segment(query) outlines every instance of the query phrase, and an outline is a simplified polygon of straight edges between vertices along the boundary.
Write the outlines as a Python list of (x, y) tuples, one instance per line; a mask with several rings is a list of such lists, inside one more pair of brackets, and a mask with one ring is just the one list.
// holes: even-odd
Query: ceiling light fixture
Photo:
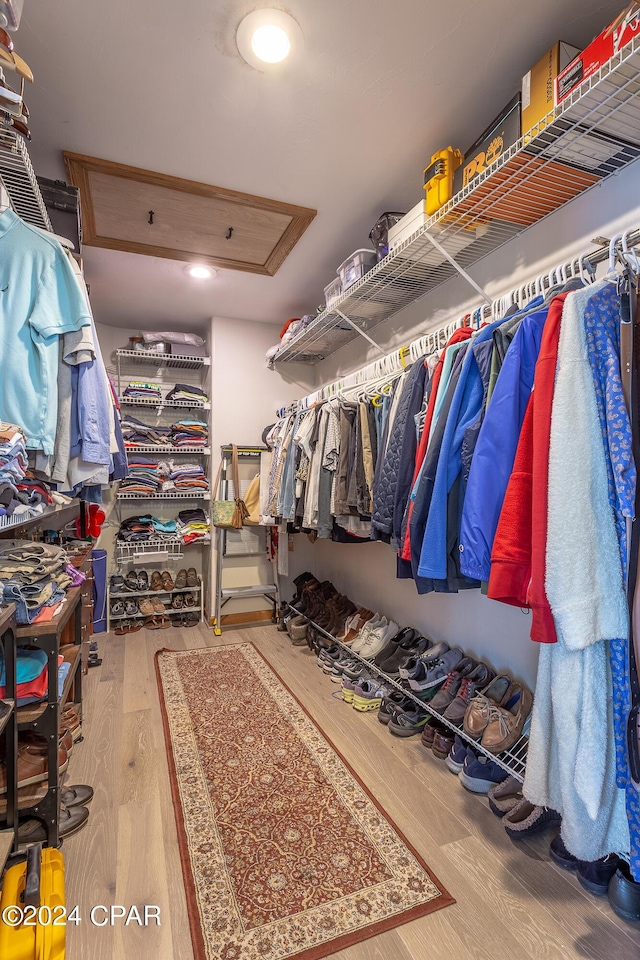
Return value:
[(215, 276), (216, 271), (204, 265), (198, 264), (190, 264), (185, 269), (186, 274), (194, 279), (203, 280), (209, 279)]
[(236, 38), (239, 51), (246, 62), (256, 69), (264, 72), (276, 69), (282, 62), (299, 54), (302, 49), (304, 41), (302, 31), (298, 23), (289, 15), (280, 10), (273, 9), (255, 10), (246, 16), (239, 25)]

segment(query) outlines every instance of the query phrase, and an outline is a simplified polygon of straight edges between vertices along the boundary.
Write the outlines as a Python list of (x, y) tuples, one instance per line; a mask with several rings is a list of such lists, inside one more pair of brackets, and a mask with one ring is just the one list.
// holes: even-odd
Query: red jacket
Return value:
[(552, 301), (544, 328), (534, 379), (534, 386), (526, 411), (512, 473), (507, 490), (493, 546), (488, 594), (490, 598), (521, 607), (530, 607), (532, 611), (531, 639), (540, 642), (557, 642), (555, 626), (545, 589), (549, 451), (552, 407), (562, 311), (567, 294), (561, 294)]

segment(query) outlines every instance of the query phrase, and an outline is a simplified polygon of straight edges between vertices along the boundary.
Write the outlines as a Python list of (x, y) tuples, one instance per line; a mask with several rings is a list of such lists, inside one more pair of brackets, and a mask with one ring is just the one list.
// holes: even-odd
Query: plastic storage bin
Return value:
[(64, 861), (61, 852), (52, 848), (44, 848), (41, 855), (41, 866), (39, 908), (43, 913), (39, 913), (35, 906), (35, 917), (23, 916), (28, 922), (15, 926), (5, 923), (2, 918), (9, 915), (4, 913), (10, 907), (16, 907), (24, 914), (24, 897), (27, 869), (27, 863), (22, 863), (9, 868), (4, 877), (0, 902), (0, 957), (4, 960), (65, 960), (65, 927), (63, 923), (65, 916)]
[(424, 171), (424, 187), (426, 194), (426, 210), (427, 216), (431, 216), (452, 198), (454, 189), (454, 171), (463, 163), (463, 156), (460, 150), (447, 147), (432, 156), (429, 166)]
[(342, 287), (342, 281), (339, 276), (324, 288), (325, 298), (325, 304), (328, 309), (343, 293)]
[(337, 271), (341, 281), (343, 291), (345, 291), (356, 282), (362, 278), (377, 262), (377, 253), (373, 250), (365, 248), (356, 251), (347, 258), (340, 266)]
[(387, 254), (389, 249), (388, 240), (388, 231), (405, 216), (405, 213), (393, 212), (385, 212), (379, 218), (369, 234), (369, 238), (376, 250), (378, 260), (381, 260)]

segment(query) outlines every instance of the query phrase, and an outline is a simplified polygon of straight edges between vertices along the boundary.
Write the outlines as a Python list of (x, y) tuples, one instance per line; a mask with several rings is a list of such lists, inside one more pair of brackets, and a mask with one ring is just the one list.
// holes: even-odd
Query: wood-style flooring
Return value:
[[(98, 635), (103, 666), (90, 670), (85, 688), (84, 741), (73, 751), (67, 783), (91, 783), (96, 790), (87, 827), (65, 841), (67, 908), (79, 907), (80, 924), (68, 926), (67, 960), (189, 960), (193, 958), (161, 721), (153, 657), (157, 648), (183, 649), (251, 640), (259, 647), (457, 901), (454, 905), (334, 955), (340, 960), (570, 960), (637, 960), (640, 956), (640, 924), (632, 926), (618, 920), (604, 901), (585, 894), (575, 877), (556, 868), (548, 858), (549, 837), (514, 845), (484, 799), (466, 792), (448, 769), (421, 746), (418, 737), (407, 740), (394, 739), (374, 714), (360, 714), (332, 695), (339, 689), (322, 673), (308, 649), (292, 648), (287, 636), (271, 626), (230, 630), (218, 639), (208, 627), (144, 631), (126, 636)], [(162, 926), (139, 927), (136, 923), (94, 926), (89, 919), (93, 905), (159, 905)]]

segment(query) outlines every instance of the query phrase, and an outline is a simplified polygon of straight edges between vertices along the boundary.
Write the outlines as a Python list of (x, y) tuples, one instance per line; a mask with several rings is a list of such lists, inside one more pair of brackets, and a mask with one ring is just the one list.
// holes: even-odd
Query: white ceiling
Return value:
[[(61, 150), (69, 150), (318, 209), (318, 216), (274, 278), (227, 271), (200, 285), (185, 276), (182, 263), (85, 247), (84, 254), (96, 320), (121, 327), (201, 329), (211, 315), (278, 323), (316, 308), (339, 263), (355, 248), (368, 245), (368, 232), (382, 210), (407, 210), (422, 198), (422, 171), (432, 153), (448, 144), (466, 149), (519, 88), (520, 77), (557, 38), (582, 46), (619, 12), (623, 0), (545, 0), (515, 5), (512, 0), (452, 3), (417, 0), (292, 0), (285, 6), (273, 0), (261, 4), (236, 0), (112, 0), (102, 3), (79, 0), (27, 0), (15, 47), (35, 71), (36, 84), (28, 93), (33, 139), (30, 150), (38, 174), (65, 178)], [(305, 36), (304, 60), (280, 76), (258, 73), (241, 60), (235, 45), (235, 27), (246, 13), (261, 6), (282, 6), (299, 21)]]

